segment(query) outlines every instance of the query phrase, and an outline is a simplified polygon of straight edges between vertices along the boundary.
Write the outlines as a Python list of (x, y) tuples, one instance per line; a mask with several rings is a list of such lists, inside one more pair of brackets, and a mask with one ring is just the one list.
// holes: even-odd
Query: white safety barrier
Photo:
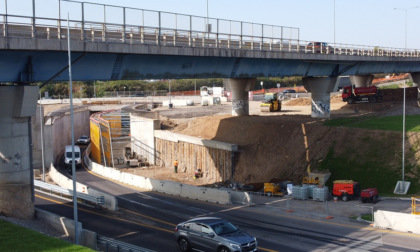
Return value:
[(116, 169), (105, 167), (90, 160), (87, 160), (90, 153), (89, 147), (85, 155), (85, 164), (88, 164), (91, 171), (95, 173), (113, 180), (142, 189), (154, 191), (198, 200), (222, 204), (232, 204), (230, 192), (211, 188), (197, 187), (170, 181), (154, 179), (121, 172)]
[(389, 229), (402, 232), (408, 232), (416, 234), (420, 234), (420, 215), (415, 215), (404, 213), (394, 212), (379, 210), (374, 213), (374, 227), (376, 228)]
[[(108, 209), (114, 211), (118, 210), (118, 202), (116, 197), (112, 195), (99, 191), (89, 187), (88, 186), (78, 182), (76, 182), (76, 191), (79, 193), (83, 193), (88, 194), (95, 197), (99, 197), (103, 196), (104, 198), (104, 202), (103, 207)], [(62, 187), (73, 190), (73, 181), (65, 176), (58, 172), (55, 167), (51, 164), (50, 170), (49, 174), (55, 183), (56, 183)]]

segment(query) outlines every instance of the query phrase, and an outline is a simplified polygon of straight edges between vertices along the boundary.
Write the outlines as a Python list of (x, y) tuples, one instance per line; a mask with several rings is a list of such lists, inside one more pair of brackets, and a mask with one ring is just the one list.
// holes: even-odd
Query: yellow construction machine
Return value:
[(277, 93), (265, 93), (264, 96), (264, 98), (260, 106), (261, 113), (262, 112), (266, 112), (281, 111), (281, 102), (278, 98), (278, 97)]

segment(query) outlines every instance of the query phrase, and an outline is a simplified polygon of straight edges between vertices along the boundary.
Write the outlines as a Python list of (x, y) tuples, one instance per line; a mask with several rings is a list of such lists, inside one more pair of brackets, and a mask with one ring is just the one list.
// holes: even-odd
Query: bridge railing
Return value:
[[(323, 46), (325, 42), (304, 41), (299, 39), (299, 29), (291, 27), (267, 25), (237, 21), (210, 18), (188, 15), (131, 8), (67, 0), (61, 0), (59, 4), (67, 3), (80, 6), (82, 14), (80, 20), (74, 19), (69, 20), (67, 28), (67, 20), (61, 18), (61, 9), (58, 14), (58, 18), (52, 18), (31, 16), (15, 15), (0, 12), (0, 37), (15, 37), (33, 39), (67, 39), (67, 29), (70, 29), (70, 39), (102, 43), (149, 44), (163, 46), (221, 48), (232, 49), (266, 51), (314, 54), (326, 54), (373, 57), (420, 57), (420, 51), (407, 49), (332, 43)], [(95, 19), (88, 16), (86, 10), (88, 6), (98, 6), (104, 9), (104, 21), (88, 21)], [(105, 14), (107, 9), (111, 7), (122, 11), (122, 23), (108, 22)], [(320, 47), (309, 46), (310, 43), (319, 43)], [(136, 22), (132, 17), (133, 13), (137, 13)]]

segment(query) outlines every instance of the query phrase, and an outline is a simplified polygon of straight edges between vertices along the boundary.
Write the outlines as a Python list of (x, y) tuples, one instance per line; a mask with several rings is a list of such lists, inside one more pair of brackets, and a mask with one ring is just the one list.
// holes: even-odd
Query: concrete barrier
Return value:
[[(84, 193), (97, 197), (104, 196), (104, 202), (103, 207), (113, 211), (117, 211), (118, 209), (118, 202), (116, 197), (112, 195), (94, 189), (87, 186), (87, 185), (77, 182), (76, 183), (76, 191), (79, 193)], [(73, 190), (73, 181), (65, 176), (58, 172), (55, 167), (51, 164), (49, 174), (55, 183), (56, 183), (60, 186), (67, 189)]]
[(171, 181), (161, 180), (149, 178), (121, 172), (115, 169), (109, 167), (105, 167), (90, 160), (87, 160), (89, 151), (86, 151), (85, 163), (90, 165), (89, 169), (95, 173), (113, 180), (142, 189), (154, 191), (177, 196), (221, 204), (231, 204), (231, 196), (229, 192), (210, 188), (198, 187), (183, 184)]
[(408, 232), (416, 234), (420, 234), (420, 215), (415, 215), (403, 213), (394, 212), (379, 210), (374, 213), (374, 227), (376, 228), (389, 229), (402, 232)]
[(242, 204), (247, 205), (252, 205), (253, 203), (253, 195), (248, 192), (229, 191), (228, 191), (231, 196), (231, 199), (232, 203)]
[[(35, 208), (35, 217), (43, 222), (48, 223), (51, 227), (59, 232), (68, 235), (74, 242), (75, 238), (74, 220), (59, 216), (49, 212), (39, 209)], [(90, 248), (97, 251), (97, 242), (96, 233), (91, 231), (85, 230), (82, 227), (82, 223), (78, 222), (78, 226), (80, 231), (79, 236), (80, 245)]]

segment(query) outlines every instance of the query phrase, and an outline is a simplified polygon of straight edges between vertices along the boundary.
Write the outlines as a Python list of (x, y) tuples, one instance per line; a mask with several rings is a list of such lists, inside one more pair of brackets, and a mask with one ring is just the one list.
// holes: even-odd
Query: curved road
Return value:
[[(179, 251), (173, 234), (175, 225), (190, 218), (202, 216), (215, 216), (228, 219), (245, 231), (257, 237), (260, 251), (420, 251), (420, 235), (395, 232), (387, 230), (375, 230), (366, 224), (343, 222), (314, 217), (310, 218), (300, 217), (298, 213), (287, 213), (269, 205), (258, 205), (251, 207), (239, 205), (222, 205), (181, 198), (154, 192), (144, 191), (104, 179), (83, 168), (76, 173), (77, 181), (86, 184), (91, 187), (108, 193), (118, 197), (120, 210), (116, 212), (109, 211), (104, 209), (95, 209), (84, 207), (79, 204), (79, 221), (83, 223), (83, 228), (94, 231), (104, 236), (156, 251)], [(73, 219), (72, 202), (53, 201), (37, 192), (36, 207)], [(65, 174), (65, 168), (59, 168)]]

